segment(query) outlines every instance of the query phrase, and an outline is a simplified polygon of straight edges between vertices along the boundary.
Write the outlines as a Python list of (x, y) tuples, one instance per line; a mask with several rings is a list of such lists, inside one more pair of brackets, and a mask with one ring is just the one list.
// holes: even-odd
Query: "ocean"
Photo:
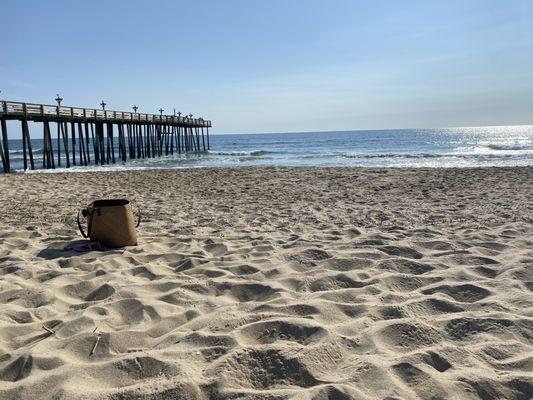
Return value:
[[(269, 166), (370, 167), (472, 167), (495, 166), (518, 166), (533, 165), (533, 125), (522, 126), (380, 130), (324, 132), (211, 135), (211, 150), (199, 154), (175, 155), (152, 159), (130, 160), (124, 163), (118, 161), (113, 165), (81, 167), (74, 167), (45, 172), (143, 169), (162, 168)], [(20, 171), (22, 167), (22, 140), (9, 140), (12, 169)], [(42, 162), (42, 140), (31, 140), (38, 167)]]

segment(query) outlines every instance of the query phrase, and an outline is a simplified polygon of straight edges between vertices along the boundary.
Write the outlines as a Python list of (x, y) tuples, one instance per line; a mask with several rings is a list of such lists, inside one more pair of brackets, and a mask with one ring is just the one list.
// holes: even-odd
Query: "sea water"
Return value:
[[(381, 130), (325, 132), (210, 135), (211, 150), (195, 154), (175, 154), (158, 158), (129, 160), (125, 163), (118, 161), (118, 148), (115, 164), (102, 166), (76, 167), (67, 170), (72, 171), (117, 170), (135, 169), (213, 167), (269, 166), (344, 167), (468, 167), (533, 165), (533, 125), (518, 126), (419, 129)], [(9, 140), (12, 169), (18, 170), (22, 169), (22, 140)], [(42, 140), (32, 139), (32, 144), (35, 154), (36, 166), (42, 168)], [(52, 138), (55, 146), (57, 138)]]

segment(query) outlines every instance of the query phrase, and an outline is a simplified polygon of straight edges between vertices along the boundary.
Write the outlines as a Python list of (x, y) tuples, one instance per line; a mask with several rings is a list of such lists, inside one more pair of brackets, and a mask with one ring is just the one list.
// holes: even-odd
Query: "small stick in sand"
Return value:
[(96, 349), (100, 339), (100, 334), (98, 334), (96, 341), (89, 355), (90, 356), (92, 356), (94, 353)]
[(44, 325), (43, 324), (42, 328), (51, 334), (55, 334), (55, 331), (49, 328)]

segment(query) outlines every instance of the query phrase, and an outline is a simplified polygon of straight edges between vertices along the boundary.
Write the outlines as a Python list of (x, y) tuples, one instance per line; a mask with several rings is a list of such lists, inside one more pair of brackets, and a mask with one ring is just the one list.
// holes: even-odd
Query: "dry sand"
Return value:
[[(0, 399), (286, 399), (528, 399), (533, 391), (533, 167), (497, 169), (295, 169), (283, 168), (203, 169), (141, 172), (13, 175), (0, 177)], [(144, 211), (138, 247), (80, 255), (60, 250), (70, 241), (79, 239), (74, 222), (77, 209), (94, 198), (129, 196)]]

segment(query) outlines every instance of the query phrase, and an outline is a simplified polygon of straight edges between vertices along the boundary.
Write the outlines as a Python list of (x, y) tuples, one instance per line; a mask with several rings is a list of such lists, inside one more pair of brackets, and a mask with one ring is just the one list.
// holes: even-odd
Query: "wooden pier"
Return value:
[[(209, 132), (211, 121), (190, 116), (172, 115), (164, 115), (162, 108), (159, 115), (106, 110), (104, 101), (101, 109), (93, 109), (56, 105), (31, 104), (22, 102), (0, 101), (0, 123), (1, 127), (0, 148), (0, 156), (4, 174), (11, 171), (7, 120), (20, 121), (22, 142), (23, 166), (24, 170), (40, 167), (47, 169), (59, 167), (98, 165), (120, 162), (125, 162), (129, 159), (151, 158), (175, 154), (206, 151), (210, 149)], [(43, 150), (41, 167), (36, 165), (29, 129), (28, 121), (42, 123)], [(57, 146), (52, 146), (55, 139)]]

